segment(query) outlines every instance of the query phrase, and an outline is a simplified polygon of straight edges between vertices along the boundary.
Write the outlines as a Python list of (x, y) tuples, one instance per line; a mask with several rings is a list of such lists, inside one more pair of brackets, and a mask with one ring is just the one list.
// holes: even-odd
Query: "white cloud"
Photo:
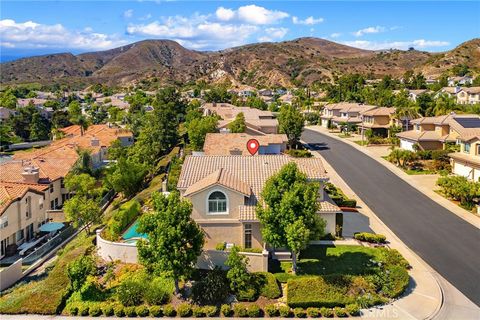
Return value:
[(227, 9), (223, 7), (219, 7), (216, 11), (216, 16), (219, 20), (223, 21), (227, 21), (232, 20), (235, 16), (235, 11), (230, 9)]
[(143, 21), (148, 20), (153, 16), (149, 13), (150, 14), (147, 14), (139, 18), (139, 20)]
[(309, 25), (313, 25), (321, 23), (325, 20), (324, 19), (320, 17), (319, 18), (315, 18), (312, 16), (307, 17), (306, 19), (302, 20), (295, 16), (293, 16), (292, 19), (293, 24)]
[(125, 11), (123, 15), (124, 15), (125, 18), (131, 18), (133, 15), (133, 9), (129, 9)]
[(130, 24), (127, 28), (128, 34), (172, 39), (188, 47), (196, 49), (218, 49), (245, 44), (247, 38), (258, 30), (257, 26), (243, 24), (235, 25), (237, 24), (224, 23), (213, 21), (209, 21), (209, 16), (196, 14), (190, 17), (176, 16), (164, 18), (160, 21), (156, 21), (146, 24)]
[(277, 23), (283, 19), (289, 17), (289, 14), (285, 12), (274, 10), (270, 10), (260, 6), (254, 5), (245, 5), (247, 6), (242, 6), (235, 10), (230, 8), (218, 7), (215, 13), (216, 18), (221, 21), (230, 21), (237, 20), (235, 21), (256, 25), (264, 25), (273, 24)]
[(267, 28), (263, 31), (265, 31), (265, 35), (261, 37), (258, 38), (259, 41), (264, 42), (270, 42), (281, 39), (285, 36), (288, 31), (288, 29), (283, 27), (279, 28), (275, 28), (271, 27), (273, 28)]
[(334, 33), (330, 34), (330, 37), (333, 38), (337, 38), (341, 36), (343, 34), (339, 33)]
[(386, 30), (385, 27), (379, 26), (374, 26), (370, 27), (369, 27), (361, 29), (353, 33), (356, 37), (360, 37), (366, 34), (371, 34), (383, 32)]
[(24, 49), (41, 48), (75, 49), (98, 50), (103, 50), (108, 49), (126, 44), (126, 40), (121, 40), (118, 36), (94, 32), (91, 28), (87, 28), (82, 31), (73, 31), (66, 29), (63, 25), (59, 24), (50, 25), (40, 24), (32, 21), (28, 21), (21, 23), (11, 19), (0, 20), (0, 46), (10, 48), (20, 48)]
[(405, 41), (381, 42), (362, 40), (348, 41), (342, 42), (343, 44), (363, 49), (374, 50), (397, 49), (406, 50), (411, 47), (413, 47), (416, 49), (425, 49), (432, 48), (449, 46), (451, 44), (446, 41), (426, 40), (422, 39), (417, 39), (419, 40)]

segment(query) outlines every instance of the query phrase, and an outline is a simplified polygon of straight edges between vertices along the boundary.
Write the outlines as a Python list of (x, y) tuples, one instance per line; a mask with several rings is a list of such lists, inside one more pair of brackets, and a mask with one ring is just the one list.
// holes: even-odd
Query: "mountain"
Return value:
[(155, 80), (161, 83), (187, 82), (203, 79), (209, 82), (229, 81), (251, 85), (289, 85), (302, 83), (309, 84), (322, 80), (328, 80), (342, 74), (356, 72), (377, 77), (389, 74), (400, 77), (406, 70), (412, 69), (423, 72), (427, 75), (437, 75), (457, 64), (467, 64), (476, 71), (480, 70), (480, 39), (474, 39), (464, 43), (451, 51), (443, 53), (431, 53), (414, 50), (405, 51), (399, 50), (375, 51), (358, 49), (326, 40), (315, 38), (300, 38), (296, 40), (273, 43), (257, 43), (214, 52), (203, 52), (186, 49), (176, 42), (168, 40), (146, 40), (110, 50), (75, 55), (68, 53), (52, 54), (21, 59), (1, 64), (0, 80), (2, 84), (39, 82), (43, 84), (62, 83), (85, 85), (99, 82), (118, 85), (125, 85), (145, 79)]

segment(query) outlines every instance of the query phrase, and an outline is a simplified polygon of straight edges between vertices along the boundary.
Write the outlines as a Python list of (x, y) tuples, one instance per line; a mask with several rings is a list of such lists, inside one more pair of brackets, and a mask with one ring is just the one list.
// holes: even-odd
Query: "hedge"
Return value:
[(361, 232), (363, 233), (356, 233), (354, 236), (354, 238), (360, 241), (365, 241), (371, 243), (385, 243), (386, 241), (386, 236), (385, 236), (381, 234), (376, 234), (365, 232)]
[(114, 212), (112, 216), (108, 222), (103, 235), (105, 239), (112, 241), (116, 241), (130, 224), (140, 215), (141, 211), (141, 205), (137, 200), (133, 199), (123, 204), (122, 204), (118, 210)]
[(260, 280), (260, 295), (267, 298), (271, 299), (275, 299), (281, 296), (281, 291), (278, 283), (276, 278), (272, 273), (266, 272), (257, 272), (256, 274), (259, 276)]
[(386, 268), (385, 273), (385, 280), (382, 287), (382, 291), (384, 295), (390, 298), (395, 298), (401, 295), (409, 285), (409, 275), (406, 269), (400, 266), (394, 266), (390, 266)]
[(327, 275), (329, 276), (317, 277), (310, 277), (289, 279), (287, 283), (287, 303), (290, 307), (295, 308), (300, 307), (304, 308), (313, 307), (329, 307), (344, 306), (349, 303), (353, 303), (353, 298), (346, 295), (348, 288), (348, 277), (339, 275)]

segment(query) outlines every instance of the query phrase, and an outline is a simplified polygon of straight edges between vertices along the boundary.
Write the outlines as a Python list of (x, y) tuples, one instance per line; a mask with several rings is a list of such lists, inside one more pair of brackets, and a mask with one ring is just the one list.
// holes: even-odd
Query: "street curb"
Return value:
[[(441, 286), (436, 274), (436, 271), (432, 268), (420, 257), (403, 242), (382, 220), (377, 216), (373, 210), (369, 208), (367, 204), (353, 191), (338, 173), (336, 173), (341, 180), (347, 185), (350, 190), (357, 198), (361, 200), (378, 222), (394, 237), (396, 241), (405, 247), (413, 256), (418, 262), (426, 266), (425, 271), (428, 272), (433, 279), (438, 289), (439, 293), (439, 302), (436, 307), (431, 314), (425, 317), (424, 319), (433, 319), (439, 314), (442, 309), (444, 305), (445, 298), (443, 289)], [(318, 151), (318, 154), (322, 160), (327, 163), (331, 166), (324, 158)], [(343, 139), (335, 136), (336, 140), (344, 141)], [(300, 140), (301, 144), (306, 144), (304, 140)], [(373, 159), (378, 160), (363, 152), (367, 155)], [(351, 143), (354, 145), (359, 148), (359, 146), (354, 143)], [(404, 296), (402, 295), (399, 299), (400, 299)], [(331, 168), (335, 171), (333, 167)], [(350, 144), (350, 141), (347, 142)], [(360, 149), (362, 152), (364, 151)]]

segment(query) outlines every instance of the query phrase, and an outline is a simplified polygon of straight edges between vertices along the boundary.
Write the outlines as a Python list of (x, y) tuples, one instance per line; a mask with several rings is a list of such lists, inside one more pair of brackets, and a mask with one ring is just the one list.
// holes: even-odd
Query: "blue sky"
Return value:
[(372, 2), (352, 1), (248, 1), (140, 1), (6, 1), (2, 0), (0, 6), (0, 45), (2, 60), (14, 57), (55, 52), (71, 52), (75, 53), (108, 49), (144, 39), (172, 39), (191, 49), (204, 50), (216, 50), (260, 41), (280, 41), (309, 36), (319, 37), (361, 48), (376, 50), (394, 48), (405, 49), (412, 46), (419, 50), (442, 51), (452, 48), (464, 41), (480, 36), (480, 1), (463, 2), (403, 1), (390, 2), (380, 1)]

